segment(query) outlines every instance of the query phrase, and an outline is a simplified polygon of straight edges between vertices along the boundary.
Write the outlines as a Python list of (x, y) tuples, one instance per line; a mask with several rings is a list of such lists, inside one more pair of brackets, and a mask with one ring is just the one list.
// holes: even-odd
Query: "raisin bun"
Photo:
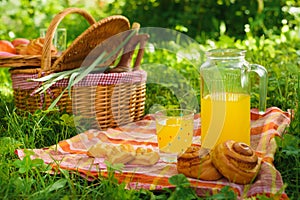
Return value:
[(212, 153), (212, 161), (214, 165), (223, 176), (227, 178), (231, 182), (242, 184), (247, 184), (254, 180), (259, 171), (261, 163), (260, 159), (258, 157), (253, 149), (248, 145), (244, 143), (240, 142), (236, 142), (232, 140), (229, 140), (216, 146)]
[(208, 150), (202, 148), (197, 146), (190, 146), (177, 160), (177, 169), (178, 173), (181, 173), (188, 177), (204, 180), (217, 180), (221, 178), (222, 176), (214, 166), (212, 163), (211, 156)]

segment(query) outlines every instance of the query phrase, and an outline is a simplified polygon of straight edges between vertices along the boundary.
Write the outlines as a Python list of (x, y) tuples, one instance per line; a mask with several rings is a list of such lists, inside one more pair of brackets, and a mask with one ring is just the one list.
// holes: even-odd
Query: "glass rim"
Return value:
[[(54, 30), (64, 30), (68, 29), (63, 27), (59, 27)], [(48, 28), (44, 27), (46, 28), (41, 28), (38, 30), (43, 31), (48, 30)]]
[(233, 57), (244, 57), (246, 53), (246, 50), (234, 48), (220, 48), (218, 49), (212, 49), (206, 52), (206, 55), (211, 58), (216, 58)]
[[(170, 108), (168, 109), (169, 108), (165, 109), (159, 110), (154, 113), (155, 116), (166, 117), (183, 117), (194, 116), (195, 112), (193, 110), (187, 109), (179, 109), (181, 108), (175, 109)], [(171, 116), (173, 115), (170, 116), (166, 113), (169, 111), (176, 111), (174, 112), (184, 111), (179, 113), (183, 113), (183, 115), (175, 115)]]

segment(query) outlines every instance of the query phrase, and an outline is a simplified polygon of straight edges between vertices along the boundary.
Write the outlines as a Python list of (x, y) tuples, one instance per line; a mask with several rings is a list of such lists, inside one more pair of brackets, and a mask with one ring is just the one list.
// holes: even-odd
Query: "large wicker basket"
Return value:
[[(109, 38), (115, 35), (129, 31), (130, 33), (130, 24), (127, 18), (118, 15), (108, 17), (97, 22), (84, 10), (76, 8), (68, 8), (54, 17), (46, 33), (45, 42), (41, 56), (18, 56), (18, 58), (4, 58), (0, 59), (0, 66), (13, 67), (10, 70), (13, 86), (15, 103), (17, 108), (31, 112), (34, 112), (39, 109), (47, 109), (54, 99), (56, 99), (68, 85), (68, 79), (64, 79), (56, 82), (48, 91), (42, 94), (33, 92), (42, 84), (40, 82), (28, 81), (28, 80), (41, 77), (58, 72), (79, 68), (91, 52)], [(148, 39), (148, 35), (143, 35), (135, 34), (123, 48), (123, 54), (119, 59), (115, 56), (115, 60), (110, 64), (115, 66), (105, 73), (97, 73), (89, 74), (72, 88), (72, 100), (66, 92), (61, 98), (57, 104), (60, 111), (64, 111), (78, 115), (83, 118), (90, 120), (94, 119), (92, 127), (96, 125), (102, 129), (106, 129), (110, 127), (116, 127), (134, 121), (141, 119), (144, 113), (146, 86), (145, 84), (147, 75), (145, 71), (139, 69), (145, 44)], [(51, 57), (50, 50), (54, 33), (60, 22), (65, 16), (72, 13), (76, 13), (82, 15), (92, 25), (73, 41), (73, 43), (59, 57)], [(134, 49), (139, 46), (137, 56), (133, 56)], [(137, 58), (131, 68), (132, 57)], [(117, 64), (113, 63), (118, 60)]]

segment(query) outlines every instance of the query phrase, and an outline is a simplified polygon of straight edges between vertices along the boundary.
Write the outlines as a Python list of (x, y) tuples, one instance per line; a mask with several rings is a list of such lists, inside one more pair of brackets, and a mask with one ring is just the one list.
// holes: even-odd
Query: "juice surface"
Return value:
[(156, 121), (157, 138), (160, 151), (166, 153), (182, 153), (190, 146), (192, 142), (193, 132), (193, 119), (183, 119), (180, 117), (169, 117), (167, 120), (163, 121)]
[(250, 95), (245, 94), (233, 93), (226, 93), (222, 94), (217, 94), (214, 96), (208, 95), (201, 99), (201, 139), (202, 147), (212, 149), (216, 145), (230, 139), (250, 145)]

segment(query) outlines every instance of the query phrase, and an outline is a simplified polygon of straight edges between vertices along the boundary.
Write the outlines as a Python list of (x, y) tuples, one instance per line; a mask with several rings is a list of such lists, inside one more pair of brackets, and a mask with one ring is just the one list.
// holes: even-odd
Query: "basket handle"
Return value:
[(131, 63), (135, 50), (139, 43), (139, 45), (138, 52), (132, 70), (135, 71), (140, 69), (140, 64), (144, 54), (144, 49), (147, 42), (149, 38), (149, 35), (147, 34), (137, 34), (133, 36), (124, 47), (124, 51), (125, 53), (121, 56), (120, 60), (116, 66), (108, 71), (110, 73), (115, 72), (119, 72), (130, 71), (130, 67)]
[(82, 15), (89, 23), (91, 25), (95, 23), (96, 23), (95, 19), (87, 12), (85, 10), (78, 8), (67, 8), (56, 15), (51, 22), (47, 30), (46, 37), (45, 35), (45, 40), (42, 52), (41, 63), (41, 67), (42, 71), (50, 71), (51, 69), (51, 49), (52, 41), (54, 37), (55, 32), (59, 24), (63, 19), (66, 15), (76, 13)]
[(133, 70), (136, 71), (134, 70), (139, 70), (141, 61), (143, 57), (144, 53), (144, 49), (147, 42), (149, 38), (149, 35), (147, 34), (140, 34), (142, 35), (138, 35), (137, 37), (140, 44), (139, 50), (135, 61)]

